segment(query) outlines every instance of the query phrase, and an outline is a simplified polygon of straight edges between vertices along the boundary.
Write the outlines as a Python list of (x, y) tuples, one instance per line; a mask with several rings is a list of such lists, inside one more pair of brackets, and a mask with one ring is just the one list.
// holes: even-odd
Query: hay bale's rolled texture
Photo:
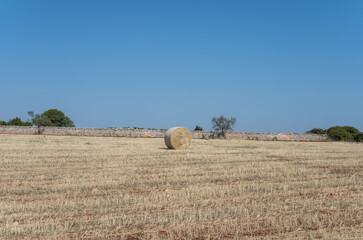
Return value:
[(189, 146), (191, 142), (192, 138), (191, 134), (186, 128), (182, 127), (172, 127), (174, 128), (170, 128), (166, 133), (164, 139), (166, 144), (168, 148), (173, 149), (187, 149)]

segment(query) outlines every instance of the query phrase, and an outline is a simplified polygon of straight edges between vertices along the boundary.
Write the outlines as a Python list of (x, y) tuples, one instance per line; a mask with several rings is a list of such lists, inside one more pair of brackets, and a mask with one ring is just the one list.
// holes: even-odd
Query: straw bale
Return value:
[(173, 149), (187, 149), (189, 146), (191, 142), (192, 138), (191, 133), (186, 128), (182, 127), (172, 127), (174, 128), (170, 128), (166, 133), (164, 139), (166, 144), (168, 148)]

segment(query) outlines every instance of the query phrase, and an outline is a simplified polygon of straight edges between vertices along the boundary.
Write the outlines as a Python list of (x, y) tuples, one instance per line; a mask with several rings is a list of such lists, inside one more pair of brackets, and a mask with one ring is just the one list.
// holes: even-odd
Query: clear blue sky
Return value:
[(298, 1), (195, 1), (93, 1), (61, 0), (57, 1), (41, 0), (1, 0), (0, 8), (0, 120), (6, 120), (18, 116), (25, 120), (29, 109), (39, 113), (51, 108), (60, 109), (75, 122), (77, 127), (123, 127), (168, 128), (174, 126), (184, 126), (192, 130), (197, 124), (207, 130), (211, 128), (211, 117), (222, 115), (237, 118), (236, 130), (258, 132), (304, 132), (315, 127), (326, 128), (336, 125), (352, 125), (363, 131), (363, 0), (340, 1), (324, 0)]

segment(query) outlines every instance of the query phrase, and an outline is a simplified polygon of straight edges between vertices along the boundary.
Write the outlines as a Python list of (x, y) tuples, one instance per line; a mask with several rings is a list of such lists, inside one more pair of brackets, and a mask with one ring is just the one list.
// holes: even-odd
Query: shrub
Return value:
[(197, 125), (194, 130), (197, 131), (203, 131), (205, 130), (201, 127)]
[(359, 131), (359, 130), (354, 127), (350, 126), (344, 126), (343, 129), (344, 129), (348, 132), (354, 135), (361, 133)]
[(7, 125), (16, 126), (30, 126), (33, 125), (29, 122), (24, 122), (20, 119), (22, 118), (17, 117), (16, 118), (10, 119), (7, 123)]
[(21, 118), (17, 117), (16, 118), (10, 119), (7, 124), (9, 125), (18, 126), (22, 126), (22, 122)]
[(328, 135), (332, 140), (339, 141), (354, 141), (355, 134), (353, 134), (350, 132), (348, 132), (346, 127), (334, 126), (336, 127), (332, 127), (327, 130)]
[(355, 141), (360, 142), (362, 137), (360, 132), (357, 128), (350, 126), (335, 126), (326, 130), (318, 128), (310, 129), (312, 130), (307, 131), (307, 133), (318, 134), (326, 134), (328, 135), (330, 139), (337, 141)]
[(363, 142), (363, 133), (361, 132), (357, 134), (356, 135), (354, 139), (356, 142)]
[(338, 129), (342, 129), (347, 132), (351, 134), (355, 134), (354, 135), (360, 132), (359, 131), (359, 130), (351, 126), (336, 126), (332, 127), (328, 129), (327, 128), (327, 132), (329, 135), (331, 131), (334, 131)]
[(7, 122), (5, 121), (0, 120), (0, 125), (7, 125)]
[(308, 131), (307, 132), (307, 133), (316, 134), (327, 134), (327, 130), (326, 130), (319, 128), (316, 128), (312, 129)]

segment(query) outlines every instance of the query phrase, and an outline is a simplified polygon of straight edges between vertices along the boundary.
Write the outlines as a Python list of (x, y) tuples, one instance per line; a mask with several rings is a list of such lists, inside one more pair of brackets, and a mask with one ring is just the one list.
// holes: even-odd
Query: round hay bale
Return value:
[(191, 142), (192, 138), (191, 133), (186, 128), (182, 127), (172, 127), (174, 128), (170, 128), (166, 133), (164, 139), (166, 144), (168, 148), (173, 149), (187, 149), (189, 146)]

